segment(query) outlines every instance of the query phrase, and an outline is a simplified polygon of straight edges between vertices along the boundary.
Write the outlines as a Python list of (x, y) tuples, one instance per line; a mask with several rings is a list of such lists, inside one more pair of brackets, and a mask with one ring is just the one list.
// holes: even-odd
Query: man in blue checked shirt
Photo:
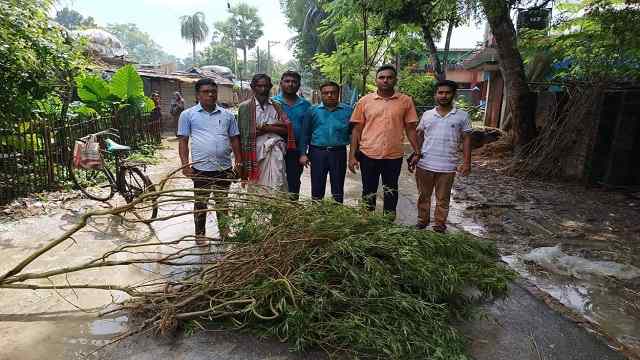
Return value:
[(294, 71), (286, 71), (281, 75), (280, 86), (281, 94), (271, 98), (280, 104), (287, 115), (289, 121), (291, 122), (296, 142), (297, 149), (293, 151), (288, 151), (285, 158), (288, 190), (293, 200), (298, 200), (301, 182), (300, 180), (303, 169), (298, 160), (302, 152), (299, 139), (302, 137), (302, 125), (305, 115), (311, 106), (310, 102), (296, 94), (301, 87), (301, 78), (300, 74)]
[(300, 149), (306, 150), (308, 145), (308, 156), (303, 152), (299, 159), (300, 164), (304, 166), (311, 165), (312, 199), (319, 200), (324, 197), (325, 192), (327, 173), (330, 178), (332, 198), (337, 202), (342, 203), (344, 196), (344, 185), (347, 166), (347, 152), (346, 147), (350, 142), (350, 120), (352, 112), (352, 108), (345, 104), (339, 103), (340, 88), (337, 83), (330, 81), (320, 85), (322, 104), (313, 107), (308, 111), (303, 123), (303, 135), (301, 139)]

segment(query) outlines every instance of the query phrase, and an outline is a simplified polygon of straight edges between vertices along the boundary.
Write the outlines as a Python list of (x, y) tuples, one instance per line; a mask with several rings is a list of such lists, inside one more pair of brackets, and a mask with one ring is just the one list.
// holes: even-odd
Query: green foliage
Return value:
[(215, 65), (224, 66), (233, 69), (234, 67), (234, 56), (233, 52), (236, 48), (232, 49), (230, 45), (226, 45), (220, 42), (213, 42), (201, 52), (198, 61), (199, 66), (210, 65)]
[(204, 42), (209, 32), (209, 29), (206, 23), (205, 17), (204, 13), (199, 11), (191, 15), (185, 15), (180, 17), (181, 25), (181, 36), (182, 38), (191, 42), (193, 47), (193, 58), (195, 61), (196, 55), (196, 43)]
[(329, 54), (336, 50), (336, 45), (334, 37), (329, 33), (325, 34), (321, 36), (319, 26), (322, 21), (327, 17), (327, 13), (322, 9), (320, 0), (280, 0), (281, 8), (287, 20), (288, 26), (298, 34), (289, 41), (293, 45), (295, 57), (301, 66), (301, 71), (306, 72), (312, 76), (317, 83), (319, 75), (317, 70), (312, 67), (312, 60), (316, 54)]
[(569, 79), (586, 80), (640, 80), (640, 40), (637, 35), (640, 31), (640, 9), (636, 6), (624, 5), (622, 1), (614, 0), (583, 0), (578, 3), (566, 1), (558, 5), (559, 19), (550, 32), (530, 30), (523, 31), (520, 36), (520, 45), (526, 64), (538, 63), (544, 57), (548, 58), (549, 62), (555, 65), (553, 68), (547, 67), (546, 76), (559, 80)]
[(138, 74), (136, 69), (131, 65), (126, 65), (118, 70), (113, 76), (110, 83), (111, 92), (123, 101), (127, 101), (139, 97), (144, 96), (144, 91), (142, 78)]
[(106, 30), (117, 37), (123, 44), (128, 53), (128, 57), (136, 62), (146, 64), (162, 64), (175, 62), (176, 58), (163, 50), (160, 45), (155, 42), (148, 33), (144, 32), (138, 28), (136, 24), (129, 23), (127, 24), (108, 24)]
[(82, 74), (76, 78), (78, 96), (82, 101), (90, 103), (103, 101), (109, 98), (110, 94), (111, 94), (108, 83), (100, 77), (96, 75), (90, 75)]
[(79, 44), (74, 42), (61, 27), (48, 21), (47, 12), (51, 5), (50, 0), (5, 0), (0, 3), (0, 60), (0, 98), (4, 99), (0, 104), (0, 126), (31, 117), (34, 109), (55, 95), (59, 98), (68, 95), (73, 78), (85, 61)]
[(55, 21), (70, 30), (83, 29), (96, 28), (97, 26), (92, 16), (86, 18), (78, 12), (65, 6), (62, 10), (57, 11), (54, 20)]
[(181, 36), (185, 39), (190, 41), (201, 42), (205, 40), (208, 34), (209, 30), (206, 21), (204, 13), (200, 12), (197, 12), (190, 16), (186, 15), (180, 17), (181, 25)]
[[(252, 281), (243, 286), (233, 286), (216, 293), (213, 288), (226, 284), (209, 285), (206, 299), (213, 298), (229, 322), (288, 342), (295, 352), (320, 347), (330, 352), (341, 351), (354, 358), (419, 359), (466, 359), (465, 340), (452, 326), (453, 321), (471, 315), (474, 306), (464, 294), (467, 289), (475, 287), (486, 297), (503, 295), (513, 274), (497, 263), (497, 252), (494, 244), (460, 234), (444, 235), (393, 224), (388, 218), (328, 202), (297, 203), (290, 207), (265, 201), (239, 209), (238, 229), (234, 238), (230, 239), (248, 247), (253, 246), (260, 258), (274, 256), (265, 240), (277, 237), (281, 242), (272, 246), (290, 246), (282, 250), (291, 260), (273, 269), (261, 260), (255, 260), (256, 269), (265, 269), (280, 276), (270, 276), (253, 269)], [(232, 261), (239, 260), (241, 254), (254, 259), (253, 252), (236, 251)], [(294, 247), (296, 256), (288, 254)], [(214, 267), (212, 271), (226, 271)]]
[(470, 103), (465, 97), (459, 96), (456, 100), (456, 107), (468, 113), (471, 121), (473, 125), (478, 124), (483, 124), (484, 112), (481, 108)]
[(232, 28), (235, 29), (235, 34), (234, 38), (237, 43), (238, 48), (247, 50), (255, 47), (257, 41), (263, 34), (262, 28), (263, 24), (257, 13), (257, 8), (248, 5), (244, 3), (241, 3), (231, 8), (231, 17), (230, 19)]
[(160, 160), (157, 153), (158, 146), (153, 144), (144, 144), (138, 147), (137, 147), (135, 151), (131, 152), (127, 158), (127, 160), (137, 163), (142, 163), (151, 165), (155, 164), (159, 164)]
[(401, 71), (399, 79), (399, 89), (404, 93), (413, 97), (414, 102), (416, 106), (434, 106), (434, 97), (436, 79), (432, 75), (423, 73), (413, 73), (406, 69)]
[(115, 112), (126, 108), (131, 111), (148, 112), (152, 110), (155, 106), (152, 100), (144, 95), (143, 81), (133, 66), (129, 64), (118, 69), (109, 83), (97, 75), (89, 74), (82, 74), (76, 78), (76, 82), (78, 95), (82, 101), (82, 105), (76, 105), (71, 109), (77, 114), (85, 116), (90, 116), (94, 114), (105, 115), (109, 115)]
[[(241, 3), (230, 7), (230, 16), (227, 20), (215, 23), (215, 26), (222, 36), (223, 41), (228, 44), (233, 44), (238, 49), (243, 50), (243, 69), (247, 70), (247, 51), (255, 47), (258, 40), (262, 37), (264, 24), (258, 15), (257, 8), (250, 6), (245, 3)], [(244, 74), (243, 70), (240, 75)]]
[[(363, 94), (374, 88), (373, 75), (376, 65), (385, 60), (388, 54), (392, 52), (398, 34), (392, 37), (385, 31), (379, 18), (373, 16), (368, 19), (368, 33), (367, 44), (368, 48), (366, 60), (364, 54), (364, 23), (362, 6), (357, 2), (350, 0), (339, 0), (325, 5), (326, 17), (318, 27), (321, 37), (332, 38), (337, 45), (335, 50), (329, 53), (319, 53), (314, 56), (313, 66), (326, 78), (336, 81), (340, 81), (340, 74), (342, 74), (342, 81), (356, 87)], [(366, 73), (368, 82), (363, 90), (362, 78)]]

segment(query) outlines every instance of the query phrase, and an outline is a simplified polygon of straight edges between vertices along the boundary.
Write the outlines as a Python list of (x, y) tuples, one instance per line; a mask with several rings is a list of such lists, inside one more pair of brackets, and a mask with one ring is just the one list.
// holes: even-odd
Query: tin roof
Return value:
[(159, 79), (169, 79), (176, 80), (193, 83), (203, 78), (212, 78), (217, 85), (229, 86), (233, 86), (233, 82), (219, 75), (214, 72), (204, 71), (197, 73), (180, 71), (174, 72), (170, 74), (159, 73), (152, 70), (146, 70), (138, 69), (139, 75), (143, 77)]
[(475, 69), (480, 69), (486, 65), (497, 65), (498, 63), (497, 49), (493, 47), (485, 47), (472, 54), (466, 59), (465, 59), (463, 64), (464, 68), (468, 70)]

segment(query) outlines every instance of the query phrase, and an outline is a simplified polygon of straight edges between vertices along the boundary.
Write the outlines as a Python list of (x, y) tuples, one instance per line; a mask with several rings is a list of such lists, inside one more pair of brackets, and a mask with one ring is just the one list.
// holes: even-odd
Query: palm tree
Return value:
[(242, 74), (247, 70), (247, 50), (255, 47), (257, 40), (263, 35), (262, 26), (263, 28), (263, 23), (257, 14), (257, 9), (244, 3), (240, 3), (229, 10), (231, 14), (230, 23), (233, 34), (234, 41), (236, 47), (243, 50), (243, 62), (244, 64)]
[(190, 16), (186, 15), (180, 17), (181, 25), (181, 37), (192, 42), (193, 50), (193, 63), (196, 64), (196, 44), (205, 41), (209, 33), (209, 29), (206, 23), (204, 12), (197, 12)]

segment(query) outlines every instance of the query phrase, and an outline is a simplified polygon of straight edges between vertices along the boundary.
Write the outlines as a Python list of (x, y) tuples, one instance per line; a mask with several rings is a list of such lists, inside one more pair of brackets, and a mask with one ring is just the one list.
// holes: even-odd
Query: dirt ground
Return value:
[[(599, 278), (582, 279), (547, 272), (523, 262), (521, 256), (534, 248), (560, 244), (566, 253), (596, 260), (608, 260), (640, 266), (640, 200), (634, 194), (585, 188), (581, 186), (525, 180), (504, 176), (499, 171), (503, 162), (475, 156), (471, 176), (457, 178), (449, 218), (450, 231), (467, 231), (477, 236), (494, 239), (505, 262), (519, 272), (539, 298), (577, 323), (585, 323), (590, 332), (599, 333), (609, 340), (610, 346), (640, 356), (640, 285), (634, 281), (622, 282)], [(127, 326), (127, 318), (98, 319), (79, 310), (104, 305), (122, 298), (116, 292), (0, 290), (0, 359), (74, 359), (105, 344)], [(0, 272), (72, 225), (83, 211), (102, 205), (82, 198), (76, 193), (55, 192), (20, 200), (0, 211), (0, 249), (4, 259), (0, 264)], [(72, 260), (86, 259), (123, 242), (140, 242), (155, 238), (164, 241), (193, 232), (192, 218), (184, 217), (149, 228), (124, 229), (111, 219), (102, 219), (93, 223), (76, 238), (76, 243), (61, 249), (33, 266), (37, 269), (60, 265)], [(72, 277), (77, 281), (143, 281), (158, 275), (159, 268), (130, 266), (107, 273), (90, 272)], [(412, 225), (416, 220), (416, 186), (412, 175), (402, 169), (397, 222)], [(155, 182), (178, 166), (177, 141), (169, 138), (160, 154), (160, 164), (148, 168), (147, 172)], [(501, 314), (508, 309), (512, 315), (520, 313), (524, 304), (538, 313), (544, 303), (536, 304), (518, 289), (512, 298), (489, 309), (489, 313)], [(493, 340), (483, 340), (483, 331), (476, 331), (480, 334), (472, 344), (477, 359), (497, 359)], [(347, 204), (358, 203), (361, 191), (359, 175), (348, 174), (344, 196)], [(561, 323), (552, 310), (539, 316), (542, 335), (550, 322), (557, 322), (557, 334), (573, 332), (575, 325)], [(559, 359), (558, 354), (570, 353), (577, 343), (569, 341), (560, 344), (547, 333), (549, 347), (542, 352)], [(252, 353), (266, 354), (248, 358), (289, 358), (282, 344), (273, 344)], [(238, 357), (246, 347), (246, 338), (220, 349)], [(510, 335), (503, 358), (508, 359), (521, 335)], [(120, 358), (136, 347), (135, 343), (125, 345), (106, 358)], [(302, 196), (310, 196), (309, 170), (303, 174)], [(600, 341), (577, 332), (584, 349)], [(496, 339), (508, 327), (494, 325), (488, 333)], [(140, 358), (151, 358), (145, 347), (138, 347)], [(189, 181), (181, 180), (169, 186), (190, 186)], [(518, 321), (531, 324), (530, 313)], [(215, 219), (209, 218), (207, 227), (215, 229)], [(175, 354), (175, 343), (164, 354)], [(535, 358), (538, 348), (529, 355)], [(158, 345), (147, 341), (150, 348)]]

